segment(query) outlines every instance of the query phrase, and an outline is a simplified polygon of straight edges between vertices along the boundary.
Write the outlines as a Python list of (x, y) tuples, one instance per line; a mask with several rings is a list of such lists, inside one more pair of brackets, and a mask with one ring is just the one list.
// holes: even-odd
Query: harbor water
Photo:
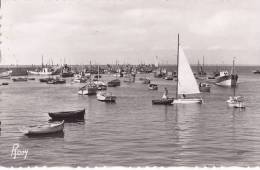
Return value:
[[(37, 76), (35, 81), (21, 82), (13, 82), (9, 80), (9, 86), (0, 86), (0, 119), (1, 123), (0, 140), (0, 166), (20, 166), (24, 167), (31, 166), (132, 166), (241, 166), (260, 166), (260, 75), (252, 74), (253, 67), (237, 67), (239, 78), (239, 84), (236, 91), (237, 95), (245, 96), (246, 106), (245, 110), (229, 108), (225, 102), (233, 93), (233, 89), (213, 85), (210, 93), (201, 93), (205, 103), (201, 105), (197, 104), (165, 106), (157, 105), (152, 105), (152, 99), (160, 99), (166, 86), (169, 91), (169, 96), (175, 97), (176, 82), (153, 78), (153, 74), (138, 74), (135, 83), (124, 83), (122, 78), (120, 87), (109, 87), (108, 90), (118, 97), (116, 103), (110, 104), (97, 101), (96, 96), (81, 96), (76, 93), (83, 84), (71, 83), (71, 79), (67, 77), (67, 83), (58, 85), (40, 83)], [(49, 119), (48, 112), (77, 110), (86, 108), (85, 121), (74, 123), (65, 123), (64, 134), (60, 135), (31, 138), (23, 135), (19, 130), (20, 127), (47, 123)], [(18, 144), (29, 151), (26, 158), (19, 156), (15, 158), (11, 156), (14, 144)], [(159, 85), (158, 91), (149, 91), (147, 86), (140, 81), (140, 77), (151, 78), (151, 82)], [(102, 75), (102, 80), (108, 81), (114, 79), (114, 75)]]

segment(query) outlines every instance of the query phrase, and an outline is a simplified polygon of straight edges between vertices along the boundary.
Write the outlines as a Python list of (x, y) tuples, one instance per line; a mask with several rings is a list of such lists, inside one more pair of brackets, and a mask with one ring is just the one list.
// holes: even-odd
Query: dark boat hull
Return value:
[(172, 103), (174, 99), (172, 98), (167, 98), (169, 99), (164, 99), (152, 100), (152, 104), (155, 105), (172, 105)]
[(62, 112), (58, 112), (48, 113), (51, 118), (51, 120), (56, 120), (54, 121), (59, 120), (84, 120), (85, 110), (84, 108), (83, 110), (71, 111)]

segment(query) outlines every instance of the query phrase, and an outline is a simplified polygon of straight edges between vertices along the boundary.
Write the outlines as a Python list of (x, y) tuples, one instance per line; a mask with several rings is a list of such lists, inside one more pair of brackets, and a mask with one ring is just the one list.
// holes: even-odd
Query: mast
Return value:
[[(232, 78), (234, 76), (234, 72), (235, 62), (235, 58), (233, 58), (233, 62), (232, 71), (232, 76), (231, 74)], [(236, 87), (235, 85), (233, 88), (233, 95), (235, 98), (235, 93)]]
[(178, 99), (178, 93), (179, 79), (178, 80), (179, 72), (178, 74), (179, 67), (179, 33), (178, 35), (178, 41), (177, 54), (177, 79), (176, 92), (176, 99)]
[(203, 75), (205, 73), (204, 64), (204, 55), (203, 57), (203, 68), (202, 66), (203, 70)]
[(99, 64), (98, 66), (98, 82), (99, 80)]
[(44, 67), (43, 60), (43, 54), (42, 57), (42, 69)]

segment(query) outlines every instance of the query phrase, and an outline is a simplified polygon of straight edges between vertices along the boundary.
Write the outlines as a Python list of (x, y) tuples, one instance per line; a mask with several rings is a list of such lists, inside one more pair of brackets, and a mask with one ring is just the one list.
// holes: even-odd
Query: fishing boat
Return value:
[(78, 92), (79, 95), (95, 95), (96, 94), (98, 89), (96, 85), (92, 82), (87, 83), (85, 86), (84, 86), (79, 89)]
[(199, 83), (199, 88), (200, 92), (210, 92), (211, 86), (209, 84), (205, 83)]
[(260, 74), (260, 70), (253, 70), (252, 72), (255, 74)]
[(16, 78), (11, 79), (15, 82), (21, 82), (28, 81), (28, 78), (23, 77), (20, 77)]
[(40, 70), (31, 71), (27, 70), (27, 73), (30, 75), (52, 75), (53, 74), (53, 70), (50, 68), (44, 67)]
[(116, 79), (109, 81), (107, 84), (108, 87), (113, 87), (120, 86), (121, 83), (119, 79)]
[(110, 92), (98, 92), (97, 95), (97, 100), (105, 102), (116, 102), (116, 96), (112, 95), (112, 93)]
[(65, 78), (68, 77), (73, 77), (74, 76), (74, 72), (72, 72), (71, 67), (70, 67), (66, 64), (65, 64), (61, 72), (61, 77)]
[(83, 110), (70, 111), (56, 112), (52, 112), (48, 113), (51, 118), (51, 120), (55, 121), (58, 120), (83, 120), (84, 118), (85, 113), (85, 109), (81, 109)]
[[(177, 58), (177, 78), (176, 93), (176, 97), (173, 101), (173, 104), (182, 104), (197, 103), (201, 104), (203, 102), (202, 98), (192, 98), (186, 97), (186, 95), (195, 94), (200, 94), (199, 88), (196, 80), (192, 71), (189, 63), (181, 46), (180, 47), (179, 38), (179, 33), (178, 35), (178, 39)], [(182, 98), (178, 97), (182, 94)]]
[(218, 77), (216, 77), (216, 81), (215, 84), (220, 86), (229, 87), (233, 87), (237, 85), (238, 75), (236, 74), (234, 74), (235, 65), (235, 61), (233, 58), (233, 64), (232, 69), (230, 74), (228, 71), (222, 71), (220, 72)]
[(46, 125), (37, 125), (26, 127), (24, 127), (20, 128), (20, 131), (26, 135), (40, 135), (51, 134), (63, 132), (64, 126), (64, 121), (57, 123), (50, 123)]
[(149, 90), (158, 90), (158, 85), (156, 84), (149, 84), (148, 86)]

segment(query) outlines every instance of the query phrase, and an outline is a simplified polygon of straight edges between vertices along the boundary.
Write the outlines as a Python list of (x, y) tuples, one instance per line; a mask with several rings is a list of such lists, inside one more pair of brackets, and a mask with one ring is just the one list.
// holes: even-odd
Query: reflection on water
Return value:
[[(1, 153), (0, 158), (0, 165), (7, 166), (41, 166), (45, 165), (52, 166), (158, 166), (192, 166), (215, 165), (230, 166), (259, 165), (260, 141), (259, 133), (260, 111), (260, 81), (255, 75), (241, 74), (241, 82), (237, 90), (238, 95), (246, 96), (246, 102), (248, 107), (244, 110), (234, 109), (227, 106), (226, 100), (233, 93), (233, 89), (213, 86), (210, 93), (202, 93), (205, 104), (162, 106), (152, 105), (152, 99), (161, 98), (165, 86), (169, 91), (169, 96), (175, 96), (175, 82), (152, 78), (152, 74), (144, 77), (150, 77), (151, 81), (159, 84), (159, 91), (148, 91), (147, 86), (139, 82), (128, 84), (124, 83), (119, 87), (107, 89), (117, 96), (117, 101), (114, 105), (97, 101), (96, 96), (77, 96), (78, 89), (82, 84), (49, 85), (35, 81), (16, 83), (10, 82), (9, 86), (1, 87), (0, 118), (2, 122), (0, 134)], [(19, 132), (19, 127), (34, 124), (46, 124), (50, 118), (48, 112), (76, 110), (86, 108), (85, 120), (77, 122), (65, 122), (64, 133), (60, 135), (28, 137)], [(14, 160), (9, 156), (14, 143), (19, 143), (29, 150), (27, 160), (18, 159)], [(112, 80), (111, 76), (104, 76), (103, 80)], [(137, 80), (143, 75), (138, 75)]]

